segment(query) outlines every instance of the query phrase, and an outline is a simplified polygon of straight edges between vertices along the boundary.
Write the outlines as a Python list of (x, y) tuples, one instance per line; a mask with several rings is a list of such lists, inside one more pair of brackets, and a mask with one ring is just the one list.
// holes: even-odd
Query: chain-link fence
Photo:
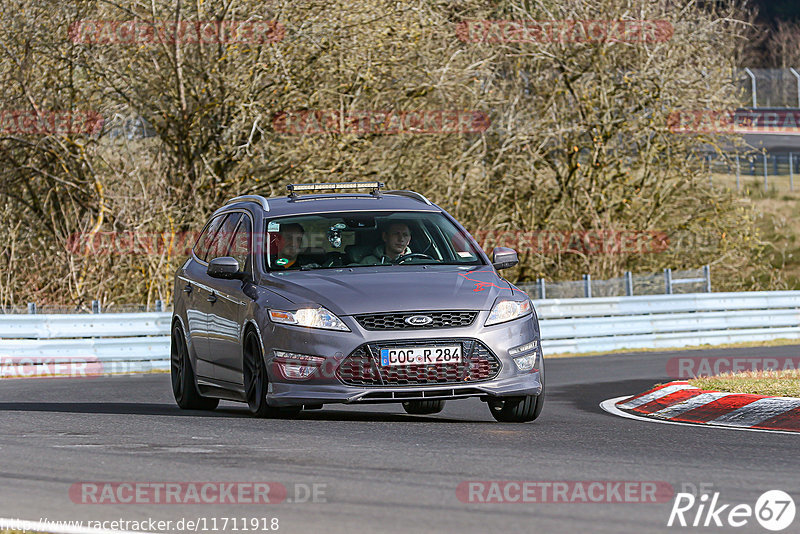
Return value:
[(800, 169), (800, 149), (798, 152), (774, 153), (727, 154), (723, 155), (709, 154), (704, 157), (703, 168), (697, 171), (708, 174), (709, 183), (713, 186), (724, 187), (738, 191), (747, 189), (751, 191), (758, 190), (765, 191), (792, 192), (800, 188), (800, 184), (796, 183), (798, 178), (797, 174)]
[(777, 69), (765, 69), (748, 68), (734, 70), (734, 77), (736, 84), (739, 88), (742, 105), (755, 108), (766, 107), (772, 107), (791, 108), (800, 107), (800, 72), (797, 68)]
[(709, 265), (699, 269), (687, 270), (677, 270), (665, 269), (663, 273), (641, 274), (637, 275), (627, 272), (621, 277), (604, 280), (592, 280), (589, 275), (584, 275), (584, 279), (579, 281), (551, 282), (541, 279), (533, 283), (517, 284), (521, 289), (534, 299), (569, 298), (581, 298), (688, 293), (711, 292), (710, 269)]

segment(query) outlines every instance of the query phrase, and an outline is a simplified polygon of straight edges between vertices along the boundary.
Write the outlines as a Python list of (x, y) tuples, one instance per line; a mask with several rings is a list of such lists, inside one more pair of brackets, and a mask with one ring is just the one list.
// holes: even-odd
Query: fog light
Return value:
[(520, 354), (534, 350), (538, 348), (538, 340), (535, 340), (520, 346), (513, 348), (508, 351), (510, 355)]
[(274, 350), (275, 356), (273, 360), (276, 364), (285, 378), (303, 380), (309, 378), (312, 373), (325, 361), (325, 358), (282, 351)]
[(535, 365), (536, 361), (536, 353), (528, 355), (514, 358), (514, 362), (520, 371), (529, 371), (533, 369)]

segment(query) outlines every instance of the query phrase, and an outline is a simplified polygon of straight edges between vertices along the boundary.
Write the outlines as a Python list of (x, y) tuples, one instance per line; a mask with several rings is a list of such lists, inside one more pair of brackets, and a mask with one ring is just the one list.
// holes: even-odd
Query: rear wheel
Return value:
[(513, 422), (520, 423), (533, 421), (538, 418), (541, 413), (544, 404), (545, 394), (544, 360), (540, 361), (540, 379), (542, 386), (541, 394), (506, 400), (496, 399), (491, 399), (488, 404), (492, 415), (498, 422)]
[(251, 414), (257, 417), (293, 417), (300, 413), (302, 407), (277, 408), (268, 406), (266, 397), (268, 382), (268, 376), (258, 336), (254, 331), (250, 330), (245, 337), (244, 350), (244, 381), (246, 397)]
[(445, 406), (445, 400), (419, 400), (415, 401), (411, 401), (403, 402), (403, 408), (408, 414), (421, 415), (433, 414), (441, 412)]
[(197, 390), (195, 378), (183, 332), (180, 324), (176, 323), (173, 328), (171, 339), (171, 379), (174, 398), (181, 409), (206, 410), (214, 410), (218, 405), (220, 399), (202, 397)]

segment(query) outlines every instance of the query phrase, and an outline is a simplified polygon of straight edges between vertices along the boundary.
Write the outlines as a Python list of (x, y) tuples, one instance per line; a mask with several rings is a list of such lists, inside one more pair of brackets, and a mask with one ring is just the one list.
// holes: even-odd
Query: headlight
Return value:
[(303, 308), (296, 311), (273, 310), (269, 310), (270, 319), (274, 322), (278, 323), (324, 329), (344, 331), (350, 331), (348, 327), (333, 313), (322, 306), (317, 308)]
[(485, 325), (488, 326), (505, 322), (530, 314), (532, 309), (531, 300), (527, 299), (523, 301), (509, 300), (501, 300), (496, 303), (490, 313)]

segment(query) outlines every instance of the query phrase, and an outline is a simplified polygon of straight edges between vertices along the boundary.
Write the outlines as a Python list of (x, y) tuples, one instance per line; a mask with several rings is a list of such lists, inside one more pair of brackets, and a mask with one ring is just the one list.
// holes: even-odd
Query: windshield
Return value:
[(441, 213), (419, 212), (351, 212), (315, 214), (277, 218), (266, 221), (265, 264), (270, 271), (293, 269), (306, 270), (345, 267), (386, 266), (406, 264), (483, 265), (482, 260), (472, 240)]

